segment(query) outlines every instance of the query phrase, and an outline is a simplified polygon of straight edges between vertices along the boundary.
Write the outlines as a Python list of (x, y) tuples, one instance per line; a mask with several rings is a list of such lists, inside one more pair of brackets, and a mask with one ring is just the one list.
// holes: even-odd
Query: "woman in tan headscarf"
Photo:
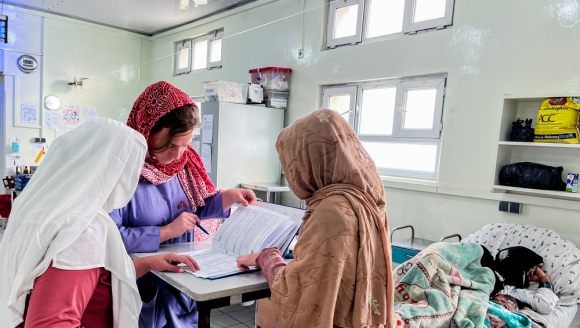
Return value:
[(243, 269), (256, 265), (262, 269), (271, 289), (277, 328), (333, 327), (376, 327), (382, 324), (393, 328), (393, 283), (391, 271), (391, 253), (384, 190), (374, 163), (347, 122), (335, 111), (321, 109), (298, 120), (279, 135), (276, 147), (289, 184), (296, 196), (306, 201), (308, 207), (294, 252), (294, 260), (286, 265), (277, 248), (264, 249), (261, 253), (240, 257), (237, 265)]

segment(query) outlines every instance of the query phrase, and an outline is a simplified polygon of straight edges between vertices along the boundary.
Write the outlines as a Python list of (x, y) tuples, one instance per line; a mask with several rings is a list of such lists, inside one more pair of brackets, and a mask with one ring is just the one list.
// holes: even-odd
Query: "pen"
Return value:
[(196, 223), (196, 226), (200, 228), (205, 234), (209, 235), (209, 232), (202, 227), (199, 223)]
[[(201, 223), (197, 223), (196, 221), (196, 226), (200, 228), (205, 234), (210, 235), (208, 231), (203, 228), (200, 224)], [(185, 211), (191, 214), (194, 214), (191, 211), (187, 210)]]

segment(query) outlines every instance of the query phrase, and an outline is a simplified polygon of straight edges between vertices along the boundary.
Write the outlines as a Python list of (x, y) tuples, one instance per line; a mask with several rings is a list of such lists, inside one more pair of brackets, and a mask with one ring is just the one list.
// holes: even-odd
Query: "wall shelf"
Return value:
[(576, 149), (580, 150), (580, 144), (553, 143), (548, 143), (526, 142), (519, 142), (505, 141), (501, 141), (497, 144), (501, 146), (522, 147), (527, 147), (550, 148), (559, 148)]
[[(563, 167), (562, 181), (566, 181), (566, 173), (580, 173), (580, 144), (556, 143), (510, 142), (510, 135), (512, 124), (516, 119), (533, 119), (532, 127), (535, 127), (538, 112), (543, 101), (549, 98), (565, 97), (556, 95), (536, 96), (524, 97), (507, 95), (504, 99), (498, 130), (498, 139), (491, 189), (491, 193), (506, 193), (569, 201), (580, 202), (580, 194), (557, 191), (540, 190), (505, 186), (499, 184), (499, 174), (502, 168), (506, 165), (521, 162), (531, 162), (556, 167)], [(578, 95), (567, 95), (573, 97)]]
[(496, 192), (511, 193), (515, 194), (533, 196), (549, 198), (560, 199), (565, 200), (580, 201), (580, 194), (576, 193), (571, 193), (563, 191), (559, 191), (541, 190), (524, 188), (512, 187), (500, 185), (494, 185), (492, 188), (492, 192)]

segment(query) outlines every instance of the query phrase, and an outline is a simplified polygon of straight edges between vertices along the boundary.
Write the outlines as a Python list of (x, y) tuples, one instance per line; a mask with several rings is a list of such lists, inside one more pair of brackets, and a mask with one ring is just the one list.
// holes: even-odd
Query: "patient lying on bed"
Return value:
[(530, 285), (527, 289), (522, 289), (511, 286), (507, 286), (492, 298), (492, 302), (499, 304), (510, 311), (523, 314), (542, 327), (553, 328), (565, 327), (567, 324), (566, 320), (569, 316), (568, 311), (573, 310), (571, 307), (557, 306), (558, 297), (551, 288), (550, 279), (540, 268), (536, 268), (529, 276)]

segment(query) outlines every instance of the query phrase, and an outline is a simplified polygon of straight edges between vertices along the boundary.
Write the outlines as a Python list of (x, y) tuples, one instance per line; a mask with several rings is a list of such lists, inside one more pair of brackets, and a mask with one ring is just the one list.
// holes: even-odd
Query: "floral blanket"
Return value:
[(476, 243), (436, 243), (427, 248), (410, 260), (400, 265), (394, 270), (395, 300), (395, 313), (400, 324), (405, 327), (430, 328), (445, 327), (474, 328), (484, 327), (489, 296), (494, 286), (495, 279), (491, 270), (481, 266), (481, 258), (484, 250)]

